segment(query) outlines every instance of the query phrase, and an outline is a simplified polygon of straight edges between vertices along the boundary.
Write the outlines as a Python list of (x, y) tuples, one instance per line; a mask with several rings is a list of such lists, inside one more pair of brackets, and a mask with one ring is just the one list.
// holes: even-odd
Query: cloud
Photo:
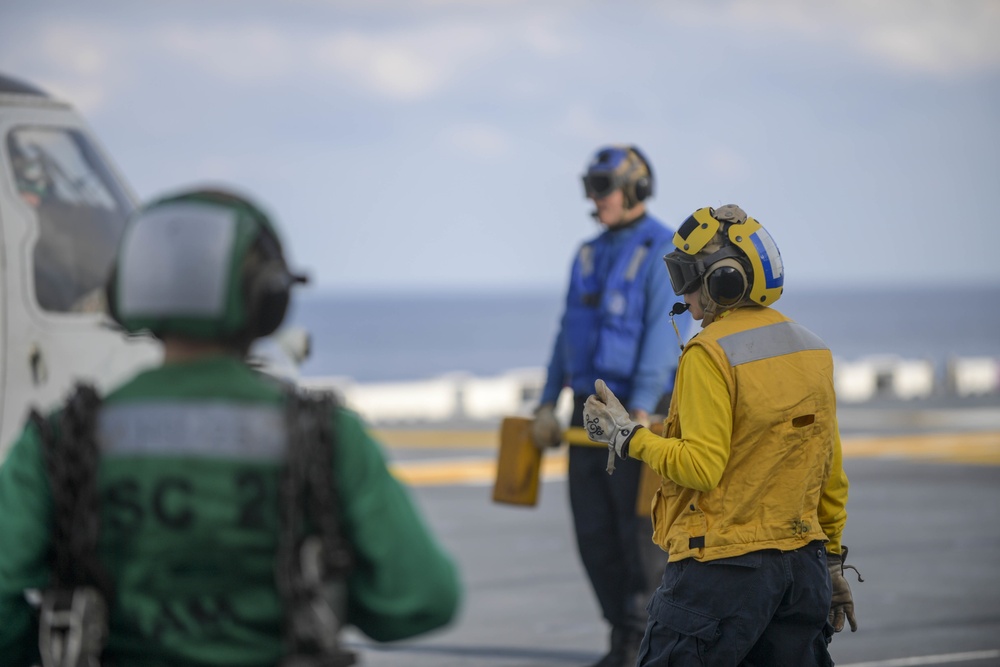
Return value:
[[(310, 48), (316, 66), (345, 78), (361, 88), (381, 96), (399, 100), (419, 99), (439, 91), (456, 73), (463, 58), (465, 44), (451, 43), (444, 48), (427, 43), (425, 35), (377, 35), (351, 31), (324, 38)], [(448, 41), (448, 30), (443, 28), (440, 37)]]
[[(447, 93), (503, 60), (521, 56), (546, 59), (558, 58), (579, 48), (561, 19), (567, 8), (547, 7), (537, 11), (526, 5), (512, 9), (503, 4), (479, 6), (443, 15), (430, 9), (433, 1), (410, 13), (409, 19), (376, 12), (374, 21), (343, 21), (335, 10), (319, 14), (288, 14), (279, 21), (269, 20), (265, 14), (220, 17), (209, 15), (190, 19), (173, 16), (158, 21), (153, 14), (125, 24), (97, 16), (64, 16), (21, 28), (16, 49), (7, 38), (0, 52), (27, 63), (29, 71), (51, 68), (64, 81), (103, 81), (106, 85), (124, 76), (157, 67), (176, 70), (176, 64), (231, 85), (247, 86), (285, 81), (347, 86), (388, 101), (415, 101)], [(101, 100), (108, 95), (76, 90), (82, 100)], [(524, 84), (528, 94), (545, 89)], [(17, 55), (31, 52), (31, 59)], [(42, 44), (41, 60), (36, 45)]]
[(878, 60), (887, 66), (911, 72), (936, 75), (950, 75), (1000, 69), (1000, 40), (995, 39), (1000, 27), (1000, 4), (992, 0), (878, 0), (832, 0), (821, 3), (803, 3), (798, 0), (759, 0), (751, 3), (728, 0), (720, 4), (691, 2), (661, 11), (664, 20), (711, 27), (720, 42), (737, 39), (767, 40), (767, 33), (780, 33), (810, 41), (828, 48), (844, 48)]
[[(442, 92), (496, 57), (523, 48), (550, 58), (573, 48), (543, 21), (526, 16), (495, 23), (484, 19), (460, 19), (430, 20), (404, 27), (356, 28), (327, 31), (293, 22), (285, 23), (278, 27), (259, 22), (229, 23), (223, 26), (206, 26), (180, 22), (156, 30), (155, 41), (167, 56), (180, 58), (232, 83), (245, 84), (288, 78), (318, 77), (319, 81), (329, 80), (331, 75), (356, 88), (382, 98), (398, 101), (420, 100)], [(147, 41), (143, 36), (136, 36), (136, 46)]]
[(478, 19), (453, 19), (379, 31), (346, 31), (323, 37), (311, 50), (319, 67), (338, 73), (362, 88), (381, 96), (399, 100), (414, 100), (428, 97), (455, 86), (465, 77), (474, 75), (497, 59), (521, 50), (545, 57), (558, 56), (572, 50), (572, 42), (563, 38), (549, 26), (548, 19), (530, 15), (512, 19), (502, 17), (496, 22), (485, 16)]
[[(37, 34), (21, 36), (4, 55), (10, 57), (15, 72), (22, 72), (34, 83), (57, 97), (69, 100), (85, 114), (95, 113), (105, 106), (114, 96), (113, 90), (125, 76), (120, 61), (122, 43), (112, 31), (98, 27), (65, 22), (57, 22), (42, 27)], [(32, 45), (30, 49), (25, 47), (28, 43)]]
[(520, 37), (530, 50), (539, 55), (556, 56), (562, 56), (576, 51), (580, 48), (580, 44), (563, 30), (558, 29), (557, 24), (561, 21), (557, 17), (549, 15), (527, 16), (518, 30)]
[(181, 58), (232, 82), (247, 83), (276, 79), (292, 70), (295, 64), (296, 40), (294, 35), (262, 23), (250, 22), (213, 27), (197, 27), (187, 23), (176, 23), (155, 29), (155, 43), (159, 45), (164, 55)]
[(606, 123), (602, 122), (588, 105), (578, 103), (569, 107), (561, 121), (556, 124), (557, 132), (570, 137), (582, 140), (586, 143), (599, 143), (603, 141), (612, 133), (610, 128)]
[(482, 159), (494, 159), (502, 157), (511, 152), (510, 140), (507, 135), (498, 128), (494, 126), (482, 123), (467, 123), (448, 127), (443, 133), (443, 139), (446, 144), (463, 153)]
[(702, 154), (702, 161), (706, 172), (713, 174), (718, 178), (724, 178), (728, 180), (739, 180), (748, 176), (751, 172), (750, 161), (743, 155), (726, 146), (716, 146)]
[(962, 2), (932, 2), (921, 5), (928, 11), (917, 13), (900, 8), (897, 14), (862, 31), (859, 42), (864, 49), (873, 54), (882, 56), (902, 68), (941, 74), (950, 74), (982, 70), (996, 70), (1000, 64), (1000, 41), (996, 38), (1000, 25), (1000, 3)]
[(533, 52), (552, 56), (568, 49), (567, 43), (543, 24), (533, 21), (493, 24), (487, 20), (451, 20), (425, 22), (403, 28), (346, 29), (330, 32), (294, 23), (284, 23), (280, 28), (257, 22), (209, 27), (178, 23), (157, 30), (156, 41), (167, 55), (181, 58), (231, 83), (244, 84), (288, 78), (318, 77), (319, 81), (329, 80), (331, 75), (356, 88), (382, 98), (398, 101), (420, 100), (440, 93), (500, 53), (514, 50), (521, 45)]
[(54, 26), (43, 34), (41, 42), (42, 49), (51, 60), (64, 60), (67, 70), (74, 75), (88, 77), (99, 77), (105, 74), (111, 59), (105, 40), (90, 31), (68, 26)]

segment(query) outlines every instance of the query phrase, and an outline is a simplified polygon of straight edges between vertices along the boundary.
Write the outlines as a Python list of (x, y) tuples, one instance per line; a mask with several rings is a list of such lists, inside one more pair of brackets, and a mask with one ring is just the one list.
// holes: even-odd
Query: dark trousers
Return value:
[[(569, 494), (578, 549), (584, 567), (605, 619), (613, 626), (630, 627), (642, 633), (646, 620), (645, 606), (652, 588), (644, 555), (656, 551), (662, 558), (656, 570), (660, 571), (667, 555), (651, 544), (650, 518), (636, 516), (636, 501), (642, 463), (634, 459), (617, 460), (615, 473), (609, 476), (606, 471), (608, 448), (573, 445), (569, 449)], [(586, 396), (577, 396), (571, 426), (583, 426), (582, 409)]]
[(832, 632), (827, 620), (831, 599), (831, 586), (823, 542), (814, 542), (795, 551), (764, 550), (736, 557), (704, 562), (688, 559), (666, 564), (661, 584), (648, 605), (649, 619), (639, 652), (638, 666), (705, 667), (833, 667), (827, 648), (827, 639)]

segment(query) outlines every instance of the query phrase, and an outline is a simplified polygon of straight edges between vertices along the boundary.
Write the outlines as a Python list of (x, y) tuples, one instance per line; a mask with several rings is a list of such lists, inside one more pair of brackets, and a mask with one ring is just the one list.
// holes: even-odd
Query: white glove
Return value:
[(587, 398), (584, 408), (584, 426), (591, 441), (607, 443), (609, 447), (607, 473), (612, 474), (615, 468), (615, 456), (625, 459), (628, 455), (629, 443), (636, 430), (642, 426), (631, 419), (628, 412), (602, 379), (595, 381), (595, 393)]
[(536, 447), (543, 450), (548, 447), (556, 447), (560, 445), (562, 440), (562, 428), (555, 415), (554, 406), (549, 403), (541, 404), (536, 410), (531, 427), (531, 434), (532, 440)]

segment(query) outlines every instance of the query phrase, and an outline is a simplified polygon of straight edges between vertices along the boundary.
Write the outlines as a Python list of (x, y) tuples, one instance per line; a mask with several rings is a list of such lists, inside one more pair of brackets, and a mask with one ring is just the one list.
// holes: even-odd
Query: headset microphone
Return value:
[(673, 316), (682, 314), (690, 308), (690, 304), (683, 302), (676, 302), (673, 306), (669, 314), (671, 324), (677, 336), (681, 352), (684, 348), (684, 342), (680, 335), (679, 330)]

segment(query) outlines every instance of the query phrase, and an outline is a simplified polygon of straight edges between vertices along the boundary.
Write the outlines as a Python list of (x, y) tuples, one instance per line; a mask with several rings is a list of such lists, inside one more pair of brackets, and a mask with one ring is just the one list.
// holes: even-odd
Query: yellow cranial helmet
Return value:
[(706, 207), (697, 210), (682, 224), (674, 236), (673, 241), (677, 249), (664, 258), (675, 294), (680, 295), (691, 293), (704, 285), (703, 293), (712, 306), (726, 308), (742, 304), (771, 305), (779, 299), (783, 290), (783, 267), (779, 251), (771, 236), (758, 221), (750, 217), (737, 205), (727, 205), (716, 209)]

